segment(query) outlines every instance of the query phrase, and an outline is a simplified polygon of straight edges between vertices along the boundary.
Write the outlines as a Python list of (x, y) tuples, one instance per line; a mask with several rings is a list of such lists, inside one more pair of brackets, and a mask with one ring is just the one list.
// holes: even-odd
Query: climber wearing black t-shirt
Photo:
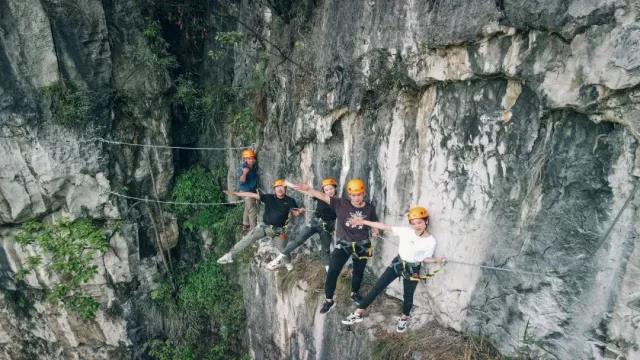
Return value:
[[(349, 200), (336, 197), (330, 197), (323, 193), (312, 189), (308, 184), (298, 184), (293, 188), (310, 195), (328, 204), (336, 213), (336, 247), (331, 254), (325, 284), (325, 295), (326, 299), (319, 313), (325, 314), (333, 308), (334, 303), (333, 298), (336, 286), (337, 279), (343, 267), (351, 256), (353, 262), (352, 285), (351, 299), (357, 303), (361, 298), (359, 291), (367, 261), (372, 252), (370, 237), (370, 231), (367, 227), (361, 225), (352, 227), (348, 220), (354, 217), (365, 219), (371, 221), (377, 221), (375, 209), (371, 204), (364, 201), (365, 191), (365, 183), (360, 179), (351, 179), (347, 185), (347, 192), (349, 196)], [(379, 230), (374, 228), (371, 232), (374, 236), (378, 236)]]
[[(319, 234), (322, 252), (322, 259), (325, 266), (325, 270), (328, 270), (330, 250), (330, 246), (333, 236), (335, 225), (336, 213), (328, 204), (320, 200), (316, 199), (317, 204), (314, 218), (303, 228), (294, 241), (288, 243), (283, 252), (267, 265), (267, 269), (274, 270), (285, 265), (289, 271), (293, 269), (289, 258), (290, 254), (315, 234)], [(332, 178), (325, 178), (321, 184), (323, 193), (330, 197), (335, 196), (337, 184), (336, 180)]]
[(224, 264), (233, 262), (233, 256), (257, 240), (266, 236), (272, 237), (280, 235), (284, 239), (284, 232), (289, 215), (298, 216), (304, 213), (304, 208), (297, 208), (297, 204), (294, 199), (286, 195), (285, 181), (282, 178), (273, 183), (273, 194), (261, 194), (250, 192), (246, 192), (224, 191), (228, 194), (243, 197), (247, 197), (262, 201), (265, 205), (263, 217), (263, 223), (257, 226), (236, 243), (230, 251), (216, 261), (219, 263)]

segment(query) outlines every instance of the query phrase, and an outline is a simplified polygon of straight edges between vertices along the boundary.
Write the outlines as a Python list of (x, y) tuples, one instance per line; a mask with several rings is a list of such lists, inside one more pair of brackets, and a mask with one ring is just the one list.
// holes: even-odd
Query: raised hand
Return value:
[(313, 188), (309, 185), (305, 183), (298, 183), (300, 184), (295, 184), (292, 186), (295, 190), (302, 191), (308, 191)]

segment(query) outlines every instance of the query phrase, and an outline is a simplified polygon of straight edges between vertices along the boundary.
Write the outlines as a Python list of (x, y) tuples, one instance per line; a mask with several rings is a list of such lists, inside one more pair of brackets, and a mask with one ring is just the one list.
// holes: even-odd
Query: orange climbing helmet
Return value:
[(272, 185), (272, 188), (274, 188), (278, 186), (285, 186), (286, 188), (285, 180), (283, 179), (278, 179), (274, 181)]
[(255, 158), (256, 156), (256, 154), (254, 150), (250, 148), (242, 151), (242, 157), (243, 159), (250, 158)]
[(429, 217), (429, 213), (427, 209), (423, 207), (414, 207), (410, 208), (410, 209), (407, 216), (408, 216), (408, 220), (410, 221), (414, 219), (425, 219)]
[(347, 184), (347, 193), (351, 195), (355, 195), (360, 194), (365, 192), (365, 184), (363, 180), (359, 179), (355, 178), (357, 179), (351, 179)]
[(328, 185), (333, 185), (331, 186), (337, 187), (337, 182), (335, 179), (331, 178), (326, 178), (322, 180), (321, 184), (321, 188), (323, 188)]

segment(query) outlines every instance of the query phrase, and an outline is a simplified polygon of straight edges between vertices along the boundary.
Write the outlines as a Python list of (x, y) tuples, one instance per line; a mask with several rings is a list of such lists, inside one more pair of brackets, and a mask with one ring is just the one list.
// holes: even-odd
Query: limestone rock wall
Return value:
[[(415, 313), (434, 318), (447, 327), (486, 335), (507, 355), (528, 355), (538, 358), (581, 358), (638, 357), (637, 283), (638, 198), (633, 196), (640, 169), (637, 89), (640, 75), (637, 58), (638, 5), (632, 1), (577, 1), (528, 2), (508, 1), (441, 1), (411, 2), (364, 1), (323, 1), (311, 12), (289, 21), (273, 8), (254, 9), (253, 18), (267, 19), (264, 32), (294, 61), (283, 61), (273, 54), (269, 74), (272, 86), (268, 105), (269, 113), (259, 154), (265, 187), (278, 176), (317, 184), (321, 178), (333, 176), (344, 186), (349, 177), (366, 179), (369, 197), (375, 202), (380, 216), (387, 223), (404, 224), (403, 215), (412, 204), (425, 204), (432, 214), (431, 230), (439, 241), (437, 253), (456, 261), (538, 272), (539, 276), (494, 271), (453, 263), (417, 293)], [(397, 241), (391, 238), (378, 242), (373, 267), (378, 274), (396, 253)], [(394, 285), (389, 292), (400, 294)]]
[[(118, 147), (94, 140), (100, 138), (143, 143), (168, 144), (169, 109), (165, 94), (171, 84), (166, 68), (151, 66), (149, 60), (156, 56), (143, 33), (146, 24), (138, 1), (13, 1), (0, 2), (0, 150), (0, 310), (0, 357), (6, 359), (48, 359), (125, 358), (137, 352), (130, 347), (139, 341), (139, 325), (132, 321), (135, 299), (153, 285), (152, 276), (158, 273), (158, 259), (144, 218), (140, 220), (140, 208), (132, 208), (133, 203), (111, 196), (108, 191), (131, 194), (164, 194), (173, 175), (172, 152)], [(99, 273), (83, 290), (99, 299), (100, 308), (94, 321), (83, 321), (75, 314), (45, 300), (41, 290), (51, 287), (57, 280), (40, 267), (21, 284), (15, 283), (15, 274), (38, 249), (19, 247), (13, 239), (21, 224), (30, 220), (57, 219), (62, 216), (72, 219), (86, 217), (109, 223), (121, 221), (123, 226), (109, 237), (110, 250), (95, 260)], [(90, 97), (92, 106), (78, 124), (63, 123), (52, 113), (47, 91), (53, 88), (80, 92)]]

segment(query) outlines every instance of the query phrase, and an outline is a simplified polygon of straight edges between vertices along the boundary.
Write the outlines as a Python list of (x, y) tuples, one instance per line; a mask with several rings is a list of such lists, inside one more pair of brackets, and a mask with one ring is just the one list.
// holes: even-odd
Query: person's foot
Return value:
[(247, 234), (251, 229), (251, 226), (249, 225), (243, 225), (242, 232), (243, 234)]
[(352, 301), (357, 305), (359, 305), (360, 301), (362, 300), (362, 296), (359, 293), (355, 292), (356, 293), (352, 293), (351, 296)]
[(323, 305), (320, 310), (321, 315), (322, 314), (325, 314), (329, 312), (333, 308), (334, 304), (334, 301), (330, 301), (326, 300), (325, 301)]
[(355, 312), (351, 314), (348, 317), (340, 322), (345, 325), (352, 325), (363, 321), (363, 317), (358, 314)]
[(288, 262), (284, 264), (286, 265), (285, 266), (288, 271), (292, 271), (294, 268), (292, 263)]
[(269, 270), (275, 270), (283, 266), (285, 266), (285, 256), (284, 254), (280, 254), (269, 263), (267, 264), (266, 268)]
[(217, 261), (218, 264), (224, 264), (233, 263), (232, 253), (226, 253), (226, 254), (219, 258)]
[(328, 273), (329, 267), (330, 266), (326, 265), (324, 266), (325, 270), (325, 273)]
[(411, 318), (404, 318), (400, 317), (398, 321), (396, 330), (398, 333), (402, 333), (406, 331), (408, 326), (409, 320)]

